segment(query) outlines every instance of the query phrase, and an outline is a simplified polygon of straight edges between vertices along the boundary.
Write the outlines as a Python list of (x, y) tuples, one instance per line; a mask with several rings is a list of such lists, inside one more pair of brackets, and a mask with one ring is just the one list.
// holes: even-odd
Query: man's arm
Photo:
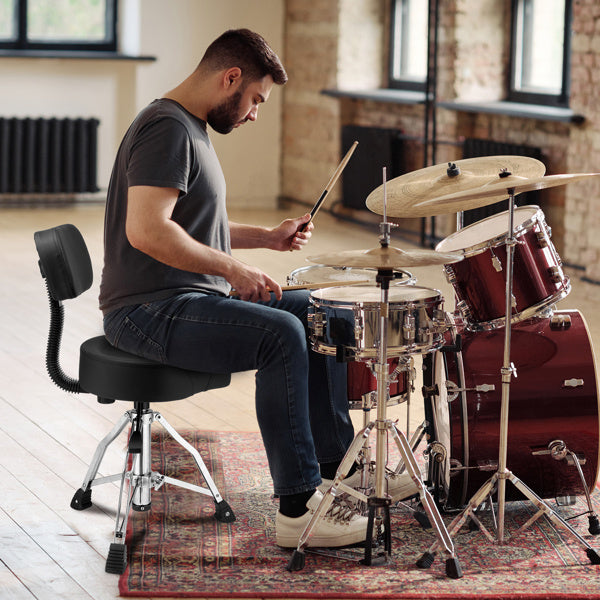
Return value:
[(281, 297), (281, 289), (278, 283), (261, 271), (234, 258), (228, 254), (205, 245), (195, 240), (171, 218), (179, 193), (178, 189), (147, 186), (131, 186), (128, 191), (128, 203), (126, 223), (126, 233), (129, 243), (135, 248), (157, 260), (172, 267), (191, 272), (222, 276), (230, 283), (242, 299), (254, 301), (269, 299), (269, 290), (274, 291), (277, 297)]
[[(310, 214), (307, 213), (301, 217), (285, 220), (276, 227), (272, 228), (241, 224), (229, 221), (232, 248), (238, 249), (265, 248), (281, 251), (300, 250), (308, 241), (312, 234), (314, 227), (310, 219)], [(304, 231), (300, 231), (305, 223), (308, 224)]]

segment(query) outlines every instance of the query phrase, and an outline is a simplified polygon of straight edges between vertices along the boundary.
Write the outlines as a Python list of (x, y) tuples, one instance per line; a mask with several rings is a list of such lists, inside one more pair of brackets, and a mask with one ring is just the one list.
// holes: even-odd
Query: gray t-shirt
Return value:
[(230, 237), (226, 207), (226, 186), (221, 167), (208, 135), (206, 122), (194, 116), (176, 102), (168, 99), (158, 99), (140, 112), (125, 135), (118, 152), (109, 184), (105, 217), (104, 264), (100, 288), (100, 308), (105, 313), (126, 306), (162, 299), (188, 291), (200, 291), (228, 295), (230, 286), (223, 277), (194, 273), (176, 269), (157, 261), (129, 244), (125, 231), (128, 187), (139, 185), (176, 188), (180, 191), (172, 216), (193, 238), (211, 247), (231, 253)]

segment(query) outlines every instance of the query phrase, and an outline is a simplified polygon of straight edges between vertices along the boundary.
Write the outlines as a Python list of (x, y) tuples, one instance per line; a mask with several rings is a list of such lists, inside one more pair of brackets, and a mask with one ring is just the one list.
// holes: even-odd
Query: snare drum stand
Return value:
[[(492, 476), (473, 496), (466, 507), (452, 522), (449, 527), (449, 535), (454, 535), (470, 517), (490, 541), (495, 541), (476, 516), (475, 511), (497, 487), (498, 500), (497, 541), (502, 544), (504, 540), (504, 522), (506, 482), (510, 482), (539, 510), (514, 534), (517, 535), (538, 519), (541, 515), (545, 515), (553, 524), (567, 529), (586, 550), (586, 554), (592, 564), (600, 564), (600, 557), (587, 541), (582, 537), (561, 517), (553, 510), (536, 494), (507, 468), (509, 401), (511, 377), (516, 374), (514, 365), (510, 361), (513, 268), (514, 264), (514, 247), (517, 242), (514, 236), (514, 204), (515, 188), (508, 188), (509, 210), (509, 221), (506, 254), (507, 269), (506, 278), (506, 298), (505, 335), (503, 365), (501, 370), (502, 384), (498, 470)], [(439, 542), (435, 542), (428, 551), (418, 560), (419, 566), (428, 567), (433, 561)]]
[[(446, 575), (451, 578), (461, 578), (462, 574), (460, 563), (456, 557), (453, 544), (433, 498), (423, 483), (420, 470), (407, 438), (386, 415), (387, 403), (389, 392), (389, 368), (387, 358), (387, 335), (389, 312), (389, 284), (394, 276), (392, 268), (378, 268), (377, 282), (381, 288), (378, 358), (375, 368), (377, 383), (377, 418), (359, 431), (341, 462), (332, 485), (324, 496), (301, 536), (287, 567), (288, 572), (302, 570), (306, 561), (304, 551), (308, 544), (311, 534), (319, 519), (323, 518), (336, 497), (340, 493), (346, 493), (366, 502), (368, 509), (368, 522), (366, 535), (364, 559), (360, 563), (369, 566), (373, 564), (386, 564), (389, 560), (391, 552), (390, 498), (386, 490), (386, 470), (388, 434), (392, 437), (397, 446), (407, 471), (418, 489), (421, 502), (437, 535), (440, 544), (448, 557), (446, 561)], [(374, 427), (376, 431), (376, 443), (375, 482), (374, 493), (368, 496), (344, 484), (343, 480), (361, 452), (365, 442)], [(383, 551), (379, 551), (377, 557), (373, 560), (373, 530), (376, 520), (383, 523)], [(384, 221), (380, 226), (382, 230), (380, 241), (382, 247), (389, 247), (390, 225), (384, 217)]]

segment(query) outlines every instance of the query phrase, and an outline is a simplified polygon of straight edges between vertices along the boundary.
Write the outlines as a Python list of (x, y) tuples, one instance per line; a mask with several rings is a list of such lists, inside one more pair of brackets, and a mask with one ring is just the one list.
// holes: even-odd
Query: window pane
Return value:
[(392, 75), (394, 79), (403, 80), (425, 81), (427, 70), (427, 35), (428, 13), (428, 2), (421, 0), (396, 0), (395, 12), (393, 60)]
[(553, 94), (559, 94), (562, 88), (563, 72), (565, 0), (521, 0), (520, 4), (519, 25), (519, 36), (522, 41), (517, 63), (515, 87), (519, 91)]
[(0, 0), (0, 40), (15, 40), (17, 37), (16, 0)]
[(50, 3), (46, 0), (28, 0), (28, 37), (29, 41), (51, 42), (66, 41), (84, 41), (101, 42), (108, 39), (106, 28), (106, 0), (54, 0)]

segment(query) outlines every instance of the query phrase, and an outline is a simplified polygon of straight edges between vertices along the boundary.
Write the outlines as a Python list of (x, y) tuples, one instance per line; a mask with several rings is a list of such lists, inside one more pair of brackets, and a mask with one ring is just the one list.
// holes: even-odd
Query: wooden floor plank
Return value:
[[(23, 515), (19, 513), (13, 517), (9, 516), (4, 509), (0, 508), (0, 539), (2, 543), (0, 547), (0, 557), (2, 561), (26, 590), (30, 591), (32, 596), (39, 600), (55, 600), (59, 598), (67, 600), (82, 600), (95, 597), (89, 594), (66, 573), (63, 568), (52, 556), (53, 551), (56, 558), (60, 559), (62, 552), (62, 548), (49, 548), (50, 553), (39, 544), (26, 530), (27, 525), (21, 522)], [(35, 506), (35, 512), (40, 513), (39, 506)], [(51, 530), (51, 526), (45, 530)]]
[[(1, 477), (10, 495), (0, 494), (0, 597), (21, 600), (34, 598), (118, 598), (117, 577), (103, 573), (105, 555), (112, 536), (118, 489), (113, 483), (93, 489), (94, 508), (79, 512), (68, 505), (75, 489), (80, 486), (98, 442), (131, 405), (122, 401), (109, 405), (98, 404), (93, 396), (67, 394), (51, 383), (46, 372), (44, 358), (49, 319), (49, 310), (45, 287), (38, 268), (32, 232), (63, 223), (73, 223), (81, 230), (90, 251), (95, 278), (92, 288), (79, 298), (65, 302), (65, 327), (61, 358), (64, 370), (73, 377), (77, 375), (79, 346), (84, 339), (102, 332), (102, 319), (98, 307), (99, 280), (102, 265), (103, 205), (75, 205), (42, 209), (1, 209), (0, 226), (0, 355), (0, 450)], [(234, 374), (229, 387), (200, 394), (185, 400), (155, 406), (175, 428), (258, 431), (254, 405), (254, 372)], [(278, 253), (264, 250), (234, 251), (239, 259), (262, 268), (282, 284), (294, 269), (307, 266), (307, 255), (377, 247), (378, 232), (337, 221), (325, 212), (318, 217), (309, 248), (300, 253)], [(600, 287), (580, 280), (572, 273), (572, 292), (558, 304), (559, 308), (578, 308), (586, 317), (596, 349), (600, 346)], [(452, 310), (455, 293), (442, 274), (441, 266), (412, 269), (419, 285), (439, 290), (445, 299), (445, 310)], [(302, 211), (294, 207), (280, 211), (230, 210), (231, 220), (272, 226)], [(124, 438), (110, 446), (101, 472), (118, 472), (123, 466)], [(413, 424), (422, 421), (422, 401), (419, 382), (410, 404)], [(388, 416), (404, 427), (406, 407), (390, 407)], [(350, 411), (356, 427), (362, 426), (361, 411)], [(407, 244), (395, 238), (394, 245), (403, 247)]]

